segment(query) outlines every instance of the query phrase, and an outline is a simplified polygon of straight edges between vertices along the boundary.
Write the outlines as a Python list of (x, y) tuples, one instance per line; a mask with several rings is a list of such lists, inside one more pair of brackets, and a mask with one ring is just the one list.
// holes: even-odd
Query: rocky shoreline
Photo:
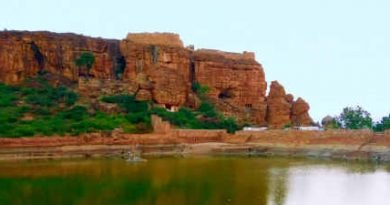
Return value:
[(280, 156), (307, 157), (384, 162), (390, 162), (390, 133), (377, 134), (367, 131), (297, 131), (293, 130), (287, 131), (279, 130), (256, 132), (248, 132), (242, 131), (235, 134), (228, 134), (222, 130), (174, 130), (167, 134), (120, 134), (112, 136), (105, 136), (101, 133), (86, 134), (78, 137), (67, 136), (22, 138), (15, 139), (5, 138), (0, 139), (0, 160), (43, 159), (105, 157), (126, 157), (129, 151), (137, 151), (143, 155), (156, 156), (217, 155), (239, 155), (262, 156)]

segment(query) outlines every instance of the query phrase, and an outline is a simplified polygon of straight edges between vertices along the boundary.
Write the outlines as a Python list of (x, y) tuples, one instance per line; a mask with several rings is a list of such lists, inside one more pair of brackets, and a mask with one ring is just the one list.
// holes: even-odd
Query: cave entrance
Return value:
[(195, 61), (194, 63), (193, 59), (191, 59), (190, 66), (190, 70), (189, 75), (190, 81), (193, 85), (195, 82)]
[(42, 73), (44, 69), (44, 56), (41, 52), (37, 44), (36, 44), (33, 40), (30, 44), (32, 52), (33, 52), (34, 58), (37, 62), (39, 67), (39, 71), (37, 72)]
[(152, 45), (151, 48), (151, 52), (152, 62), (153, 64), (157, 64), (159, 59), (159, 47), (155, 45)]
[(233, 90), (234, 89), (228, 88), (227, 89), (223, 89), (218, 95), (218, 98), (222, 100), (225, 100), (230, 99), (235, 97)]
[(125, 56), (121, 56), (117, 58), (116, 61), (115, 67), (114, 71), (115, 77), (117, 80), (121, 80), (123, 77), (124, 72), (126, 67), (126, 61), (124, 57)]

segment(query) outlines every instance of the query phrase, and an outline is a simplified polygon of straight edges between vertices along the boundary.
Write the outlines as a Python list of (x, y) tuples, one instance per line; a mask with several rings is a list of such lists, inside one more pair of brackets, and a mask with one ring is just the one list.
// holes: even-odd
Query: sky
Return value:
[(86, 0), (0, 0), (0, 29), (17, 30), (47, 30), (55, 32), (72, 32), (97, 37), (122, 39), (130, 32), (172, 32), (180, 34), (186, 45), (193, 44), (197, 48), (211, 48), (233, 52), (252, 51), (256, 53), (256, 59), (263, 65), (268, 83), (276, 79), (285, 87), (286, 91), (297, 97), (303, 97), (311, 106), (310, 114), (316, 122), (328, 115), (337, 116), (344, 107), (359, 105), (371, 113), (375, 121), (390, 113), (390, 1), (386, 0), (240, 0), (233, 1), (225, 0), (199, 0), (195, 1), (175, 0), (136, 0), (112, 0), (108, 1)]

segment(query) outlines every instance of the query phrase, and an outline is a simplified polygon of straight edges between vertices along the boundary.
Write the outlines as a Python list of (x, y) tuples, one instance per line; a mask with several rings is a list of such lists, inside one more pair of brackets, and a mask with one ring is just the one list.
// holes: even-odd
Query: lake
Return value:
[(35, 204), (39, 205), (52, 204), (144, 204), (172, 205), (176, 204), (195, 205), (209, 204), (268, 205), (388, 205), (390, 201), (390, 166), (370, 163), (365, 163), (338, 161), (260, 157), (213, 157), (195, 157), (183, 158), (179, 157), (153, 158), (148, 158), (148, 162), (136, 163), (129, 163), (122, 159), (79, 159), (32, 161), (0, 162), (0, 204)]

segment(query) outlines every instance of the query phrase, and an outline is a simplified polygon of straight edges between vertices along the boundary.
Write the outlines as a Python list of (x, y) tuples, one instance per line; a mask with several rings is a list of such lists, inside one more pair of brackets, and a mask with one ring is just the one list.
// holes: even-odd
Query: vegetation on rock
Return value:
[(25, 81), (23, 85), (19, 86), (8, 86), (0, 83), (0, 137), (15, 137), (41, 135), (49, 136), (52, 135), (63, 135), (67, 134), (76, 135), (87, 132), (102, 131), (109, 131), (121, 126), (126, 132), (139, 132), (135, 125), (129, 123), (125, 115), (109, 115), (98, 111), (94, 114), (89, 113), (87, 107), (75, 104), (78, 98), (77, 94), (63, 86), (54, 87), (50, 85), (42, 78), (32, 78)]
[(75, 61), (76, 66), (78, 66), (80, 70), (82, 67), (82, 72), (78, 71), (81, 73), (79, 74), (86, 75), (88, 78), (90, 74), (90, 71), (95, 61), (95, 58), (93, 54), (89, 52), (83, 52)]
[(29, 78), (21, 86), (11, 86), (0, 84), (0, 137), (20, 137), (40, 135), (48, 136), (55, 135), (78, 135), (84, 133), (100, 131), (111, 131), (116, 128), (121, 128), (128, 133), (140, 133), (151, 132), (151, 115), (156, 114), (180, 128), (207, 129), (226, 129), (231, 133), (240, 128), (234, 119), (222, 117), (209, 102), (204, 102), (198, 109), (194, 111), (184, 107), (180, 108), (178, 112), (170, 112), (165, 109), (157, 107), (151, 102), (136, 100), (134, 96), (128, 95), (105, 96), (101, 98), (101, 102), (118, 104), (122, 111), (120, 114), (108, 114), (98, 110), (91, 112), (88, 111), (94, 106), (88, 105), (77, 105), (78, 95), (68, 88), (62, 85), (55, 87), (50, 85), (43, 77)]

